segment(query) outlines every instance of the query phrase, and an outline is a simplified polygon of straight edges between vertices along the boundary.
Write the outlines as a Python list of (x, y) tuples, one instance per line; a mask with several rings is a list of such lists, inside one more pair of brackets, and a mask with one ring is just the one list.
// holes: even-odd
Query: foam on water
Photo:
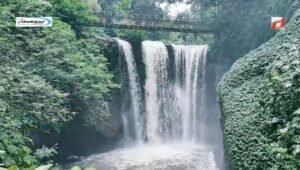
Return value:
[(85, 167), (91, 166), (97, 169), (110, 170), (162, 170), (160, 169), (167, 170), (216, 170), (218, 169), (215, 163), (214, 158), (214, 154), (206, 149), (208, 148), (199, 145), (188, 143), (167, 143), (169, 144), (152, 145), (141, 145), (134, 147), (119, 149), (106, 153), (91, 156), (79, 164), (83, 165)]

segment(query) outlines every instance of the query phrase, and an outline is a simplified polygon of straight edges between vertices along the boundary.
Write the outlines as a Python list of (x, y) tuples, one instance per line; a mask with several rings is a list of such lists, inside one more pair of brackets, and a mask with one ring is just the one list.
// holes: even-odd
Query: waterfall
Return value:
[(147, 135), (149, 142), (156, 143), (161, 141), (161, 135), (163, 135), (164, 131), (168, 130), (167, 124), (166, 120), (170, 117), (166, 111), (167, 98), (168, 76), (167, 70), (168, 54), (166, 46), (162, 42), (144, 41), (142, 44), (142, 48), (144, 57), (144, 61), (146, 69), (145, 93), (146, 95), (145, 99), (146, 107), (146, 115), (147, 115), (146, 119)]
[[(141, 88), (131, 45), (125, 41), (117, 39), (121, 50), (123, 51), (127, 67), (127, 71), (131, 105), (130, 113), (124, 112), (122, 115), (124, 134), (126, 138), (133, 138), (137, 143), (142, 143), (146, 136), (149, 143), (158, 143), (166, 141), (196, 141), (200, 139), (201, 131), (204, 133), (205, 129), (199, 127), (205, 127), (205, 122), (200, 118), (205, 114), (206, 84), (205, 78), (206, 76), (206, 62), (208, 45), (173, 45), (174, 55), (174, 64), (175, 66), (173, 70), (167, 69), (170, 63), (170, 59), (167, 48), (162, 42), (148, 41), (144, 41), (142, 44), (143, 59), (145, 64), (146, 75), (145, 86), (145, 114), (142, 114), (142, 95)], [(171, 81), (168, 71), (173, 71), (175, 75)], [(130, 136), (132, 130), (135, 137)]]
[(201, 136), (199, 128), (201, 123), (201, 114), (205, 114), (205, 99), (206, 55), (208, 47), (207, 45), (196, 45), (190, 46), (174, 45), (175, 61), (175, 81), (170, 80), (168, 74), (169, 55), (166, 47), (162, 42), (144, 41), (142, 45), (143, 48), (144, 62), (146, 66), (146, 79), (145, 88), (146, 94), (145, 98), (146, 104), (146, 116), (147, 135), (150, 143), (154, 143), (164, 141), (172, 141), (176, 140), (191, 141), (191, 140), (196, 141)]
[(161, 42), (151, 41), (146, 41), (142, 42), (142, 58), (145, 65), (145, 76), (141, 75), (141, 77), (145, 77), (143, 87), (141, 87), (135, 61), (139, 56), (133, 56), (132, 47), (128, 42), (121, 40), (117, 40), (119, 44), (120, 50), (124, 55), (125, 61), (122, 68), (126, 68), (126, 74), (129, 80), (123, 80), (122, 92), (126, 99), (118, 101), (126, 106), (122, 115), (124, 134), (125, 137), (133, 140), (139, 144), (133, 147), (127, 147), (118, 149), (105, 153), (94, 155), (78, 163), (84, 167), (93, 167), (101, 169), (118, 169), (122, 170), (137, 169), (179, 169), (202, 170), (217, 170), (215, 155), (215, 150), (211, 147), (210, 143), (201, 139), (206, 137), (205, 133), (214, 133), (209, 129), (205, 118), (210, 116), (205, 108), (206, 102), (206, 64), (208, 45), (173, 45), (168, 47)]
[(175, 67), (176, 79), (174, 87), (175, 89), (175, 103), (174, 105), (178, 107), (177, 111), (177, 115), (181, 116), (182, 134), (182, 140), (187, 141), (192, 140), (194, 141), (200, 138), (200, 131), (196, 131), (201, 127), (199, 125), (202, 123), (201, 118), (201, 114), (205, 114), (205, 99), (206, 83), (205, 79), (206, 75), (206, 62), (208, 45), (192, 45), (188, 46), (180, 45), (175, 45), (173, 46), (175, 53)]
[[(122, 51), (124, 54), (125, 59), (127, 67), (127, 73), (129, 81), (129, 89), (131, 102), (130, 105), (131, 105), (130, 109), (131, 113), (125, 113), (127, 112), (122, 113), (123, 127), (124, 131), (124, 135), (127, 140), (131, 138), (133, 138), (136, 142), (140, 143), (142, 142), (144, 138), (143, 125), (143, 120), (141, 114), (141, 105), (142, 101), (141, 88), (139, 81), (139, 78), (137, 72), (136, 65), (133, 54), (131, 44), (123, 40), (117, 39), (116, 39), (119, 45), (120, 51)], [(134, 136), (135, 137), (130, 137), (130, 132), (132, 129)], [(133, 117), (132, 119), (130, 118)]]

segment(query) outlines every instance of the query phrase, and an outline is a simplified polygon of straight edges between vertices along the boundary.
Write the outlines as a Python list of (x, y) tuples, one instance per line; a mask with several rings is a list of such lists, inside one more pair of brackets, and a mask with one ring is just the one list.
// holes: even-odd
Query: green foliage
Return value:
[(109, 97), (104, 95), (109, 93), (112, 89), (120, 87), (112, 82), (112, 75), (108, 73), (107, 67), (107, 60), (103, 56), (97, 44), (95, 39), (82, 39), (78, 41), (77, 46), (79, 50), (77, 55), (71, 55), (67, 56), (67, 60), (74, 66), (72, 79), (76, 82), (75, 87), (75, 93), (77, 93), (82, 97), (80, 98), (86, 99), (91, 98), (100, 100)]
[(300, 132), (299, 134), (300, 117), (299, 113), (300, 105), (300, 34), (299, 30), (300, 22), (300, 10), (298, 10), (284, 31), (278, 32), (275, 37), (258, 48), (237, 61), (230, 70), (223, 78), (218, 86), (219, 99), (223, 116), (223, 120), (225, 147), (227, 151), (231, 165), (233, 169), (300, 169), (299, 156)]
[(81, 25), (81, 24), (93, 22), (97, 20), (97, 18), (94, 13), (98, 11), (90, 7), (91, 3), (88, 3), (87, 0), (49, 0), (53, 7), (54, 13), (58, 16), (65, 22), (71, 25), (73, 30), (75, 31), (77, 35), (81, 35), (80, 34), (83, 29)]
[[(88, 32), (80, 26), (80, 23), (92, 21), (96, 17), (92, 14), (96, 11), (90, 5), (96, 2), (81, 0), (51, 0), (47, 1), (35, 0), (4, 0), (0, 2), (0, 10), (1, 12), (0, 23), (5, 25), (0, 26), (0, 63), (1, 65), (0, 72), (0, 164), (6, 167), (12, 165), (16, 165), (22, 168), (34, 166), (48, 161), (53, 155), (57, 154), (56, 147), (39, 146), (35, 140), (37, 134), (51, 133), (58, 134), (78, 112), (78, 116), (87, 117), (90, 119), (102, 120), (109, 114), (109, 110), (101, 111), (103, 110), (82, 109), (98, 103), (107, 103), (110, 97), (110, 92), (119, 86), (113, 82), (113, 77), (107, 68), (107, 62), (105, 58), (101, 53), (101, 46), (94, 40), (93, 32)], [(18, 16), (55, 16), (53, 27), (49, 28), (16, 28), (13, 21)]]
[(66, 122), (71, 119), (72, 115), (66, 107), (67, 95), (60, 92), (54, 89), (40, 77), (32, 74), (26, 71), (19, 70), (11, 67), (5, 67), (0, 69), (0, 94), (1, 98), (0, 103), (0, 118), (1, 116), (0, 125), (1, 136), (0, 139), (0, 148), (6, 151), (6, 153), (0, 155), (0, 161), (6, 165), (15, 164), (28, 165), (36, 164), (37, 157), (32, 153), (31, 148), (27, 147), (32, 144), (32, 140), (28, 136), (33, 129), (48, 130), (57, 130)]
[(75, 166), (70, 169), (72, 170), (80, 170), (82, 169), (78, 166)]
[[(101, 3), (103, 7), (103, 11), (108, 12), (120, 13), (122, 15), (126, 15), (131, 18), (139, 18), (142, 16), (151, 17), (156, 16), (160, 16), (160, 18), (165, 18), (166, 16), (164, 12), (156, 5), (154, 1), (144, 0), (112, 0), (108, 1), (104, 0), (105, 1), (101, 1)], [(141, 41), (147, 39), (151, 39), (156, 40), (163, 39), (163, 37), (167, 37), (168, 33), (166, 32), (150, 32), (142, 30), (134, 29), (132, 30), (107, 28), (105, 30), (106, 35), (108, 35), (114, 37), (118, 37), (131, 41)]]
[(106, 120), (110, 113), (109, 112), (108, 102), (106, 102), (110, 100), (110, 92), (114, 89), (121, 87), (114, 83), (112, 74), (109, 73), (107, 67), (107, 59), (103, 57), (95, 39), (90, 39), (83, 39), (79, 40), (77, 44), (78, 49), (78, 54), (72, 55), (68, 55), (66, 58), (69, 63), (73, 66), (73, 71), (70, 77), (73, 83), (73, 90), (72, 94), (76, 102), (80, 107), (74, 108), (78, 111), (82, 113), (82, 117), (86, 126), (95, 128), (96, 129), (99, 124)]
[(131, 5), (132, 1), (130, 0), (122, 0), (118, 2), (114, 5), (115, 10), (118, 11), (127, 11), (131, 9)]
[(50, 158), (54, 156), (56, 153), (57, 155), (56, 146), (49, 148), (45, 146), (44, 146), (40, 149), (36, 149), (35, 156), (36, 154), (37, 158), (41, 160), (45, 158)]
[[(37, 167), (33, 166), (29, 167), (30, 168), (25, 168), (25, 170), (48, 170), (54, 165), (50, 164), (49, 165), (45, 165)], [(12, 166), (11, 166), (7, 169), (5, 168), (1, 168), (0, 166), (0, 170), (19, 170), (20, 168), (18, 166), (14, 165)]]
[(119, 31), (118, 36), (119, 37), (123, 39), (126, 39), (131, 41), (135, 41), (137, 42), (145, 40), (147, 37), (147, 35), (145, 31), (139, 30), (122, 30), (124, 31)]

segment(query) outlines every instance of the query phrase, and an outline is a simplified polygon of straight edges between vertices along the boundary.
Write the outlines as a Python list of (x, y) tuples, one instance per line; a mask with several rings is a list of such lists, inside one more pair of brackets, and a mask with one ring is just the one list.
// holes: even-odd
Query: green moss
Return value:
[(300, 105), (300, 33), (299, 29), (300, 25), (300, 10), (298, 10), (287, 26), (285, 30), (279, 32), (269, 41), (237, 61), (219, 83), (218, 88), (219, 99), (223, 116), (223, 122), (225, 146), (231, 165), (233, 169), (300, 169), (299, 152), (300, 140), (300, 117), (299, 113)]

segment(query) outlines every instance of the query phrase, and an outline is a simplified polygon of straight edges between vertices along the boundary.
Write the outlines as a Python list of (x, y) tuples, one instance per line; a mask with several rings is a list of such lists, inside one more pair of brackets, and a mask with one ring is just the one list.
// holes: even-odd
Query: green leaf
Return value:
[(71, 170), (80, 170), (82, 169), (78, 166), (74, 166), (74, 168), (73, 166)]
[(10, 170), (19, 170), (19, 168), (15, 165), (11, 166), (7, 169)]
[(279, 77), (279, 73), (276, 71), (272, 73), (271, 77), (273, 80), (277, 80)]

